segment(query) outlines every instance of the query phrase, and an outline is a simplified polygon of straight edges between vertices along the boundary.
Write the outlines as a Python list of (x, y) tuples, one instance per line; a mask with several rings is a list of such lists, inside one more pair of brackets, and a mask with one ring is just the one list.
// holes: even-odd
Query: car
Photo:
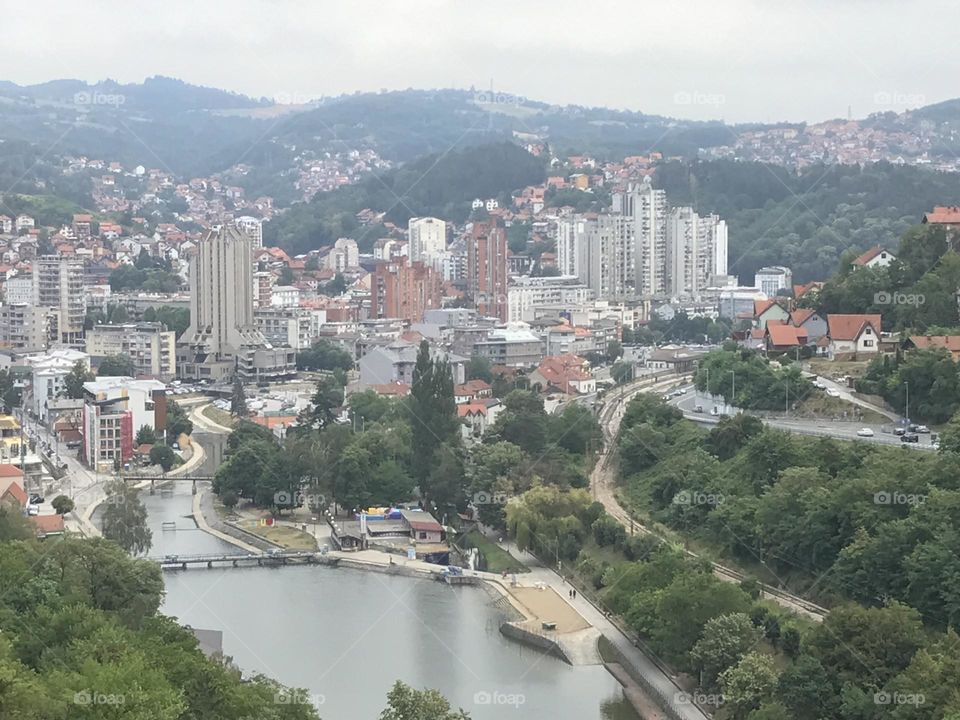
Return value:
[(684, 395), (684, 391), (682, 389), (678, 389), (674, 391), (670, 394), (674, 397), (679, 397)]
[(718, 406), (713, 406), (711, 410), (711, 414), (712, 416), (716, 416), (720, 415)]
[(909, 432), (922, 433), (928, 433), (930, 432), (928, 427), (924, 425), (916, 424), (909, 424)]
[(898, 436), (902, 436), (906, 434), (906, 429), (901, 427), (900, 427), (893, 429), (893, 434)]
[(899, 441), (906, 443), (919, 443), (919, 436), (914, 433), (909, 433), (901, 436)]
[(29, 500), (30, 504), (38, 505), (44, 503), (45, 501), (44, 497), (35, 493), (30, 495)]
[(693, 411), (696, 413), (703, 413), (704, 409), (702, 405), (698, 405), (694, 407)]
[(840, 397), (840, 392), (837, 390), (833, 388), (827, 388), (826, 393), (829, 397), (838, 398)]
[(666, 394), (661, 398), (665, 401), (668, 401), (672, 399), (672, 397), (670, 394)]
[(38, 516), (40, 509), (37, 505), (28, 505), (26, 509), (27, 509), (27, 516)]
[(874, 437), (874, 431), (870, 428), (865, 427), (857, 430), (857, 435), (860, 437)]
[(818, 380), (813, 382), (813, 387), (820, 390), (826, 390), (826, 385), (822, 382)]

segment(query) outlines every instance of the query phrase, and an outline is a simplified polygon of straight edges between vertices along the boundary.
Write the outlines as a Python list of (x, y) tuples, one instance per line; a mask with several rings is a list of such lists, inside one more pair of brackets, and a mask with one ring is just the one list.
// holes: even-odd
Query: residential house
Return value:
[(770, 320), (781, 321), (785, 321), (789, 319), (789, 314), (785, 308), (774, 300), (754, 300), (754, 308), (753, 323), (756, 328), (764, 329)]
[(960, 335), (944, 336), (915, 336), (907, 337), (900, 346), (905, 350), (918, 349), (926, 349), (943, 348), (949, 352), (954, 362), (960, 361)]
[(479, 440), (494, 423), (503, 407), (497, 398), (486, 398), (457, 405), (457, 413), (462, 425), (462, 434), (464, 441), (469, 442)]
[(828, 357), (833, 360), (855, 360), (876, 355), (880, 350), (881, 328), (881, 314), (827, 314), (829, 344), (827, 348)]
[(814, 343), (822, 337), (826, 335), (828, 330), (827, 321), (818, 313), (814, 310), (809, 308), (797, 308), (790, 312), (789, 317), (789, 323), (795, 327), (803, 329), (806, 333), (809, 342)]
[(892, 253), (880, 246), (875, 246), (870, 249), (852, 261), (853, 268), (866, 267), (872, 268), (879, 267), (888, 267), (896, 258)]
[(546, 357), (534, 371), (528, 375), (531, 388), (538, 388), (545, 393), (558, 392), (568, 395), (579, 395), (591, 393), (596, 391), (596, 380), (589, 371), (589, 364), (584, 358), (571, 354)]
[(806, 331), (786, 322), (771, 321), (766, 324), (764, 341), (767, 352), (788, 352), (806, 345), (808, 341)]
[(18, 511), (28, 504), (29, 499), (24, 487), (24, 475), (20, 469), (8, 463), (0, 464), (0, 508), (11, 508)]
[(31, 516), (29, 520), (34, 529), (37, 539), (45, 539), (52, 536), (63, 536), (65, 533), (65, 527), (64, 518), (58, 514), (44, 515)]
[(401, 510), (402, 522), (409, 528), (411, 540), (426, 543), (443, 543), (443, 527), (431, 514), (425, 511), (409, 510)]
[(672, 370), (678, 373), (688, 372), (694, 370), (699, 360), (705, 354), (685, 347), (676, 345), (667, 345), (653, 351), (647, 358), (646, 367), (659, 370)]

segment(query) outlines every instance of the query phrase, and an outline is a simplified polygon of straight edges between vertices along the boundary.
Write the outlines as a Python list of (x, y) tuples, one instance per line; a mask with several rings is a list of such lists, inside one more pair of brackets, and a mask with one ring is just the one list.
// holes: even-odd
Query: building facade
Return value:
[(83, 261), (75, 258), (53, 255), (37, 257), (33, 264), (33, 303), (35, 307), (49, 308), (54, 311), (51, 315), (53, 323), (49, 329), (51, 343), (64, 345), (78, 349), (84, 349), (84, 324), (86, 309), (84, 286), (84, 268)]
[(133, 361), (139, 376), (147, 376), (156, 378), (169, 379), (176, 375), (176, 332), (164, 330), (162, 323), (150, 322), (139, 322), (114, 325), (97, 325), (87, 332), (86, 343), (87, 354), (96, 361), (115, 355), (129, 356)]
[(407, 262), (404, 257), (397, 260), (378, 263), (371, 279), (371, 318), (397, 318), (413, 323), (420, 322), (427, 311), (440, 308), (443, 294), (441, 277), (434, 267), (424, 261)]
[(467, 279), (468, 293), (472, 297), (479, 314), (497, 318), (505, 323), (508, 316), (508, 298), (507, 238), (505, 229), (499, 220), (475, 222), (467, 239)]
[(446, 250), (447, 245), (446, 238), (447, 231), (445, 222), (434, 217), (410, 218), (408, 225), (409, 249), (408, 253), (412, 262), (421, 261), (433, 265), (441, 259)]

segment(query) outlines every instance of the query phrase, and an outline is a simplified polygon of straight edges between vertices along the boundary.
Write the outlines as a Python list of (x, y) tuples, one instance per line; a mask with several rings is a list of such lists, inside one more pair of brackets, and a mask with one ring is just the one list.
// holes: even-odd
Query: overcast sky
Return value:
[(157, 73), (256, 96), (298, 99), (385, 88), (488, 87), (551, 103), (601, 105), (681, 117), (735, 121), (819, 120), (891, 109), (896, 111), (960, 96), (960, 60), (955, 37), (960, 5), (956, 0), (667, 0), (575, 0), (349, 0), (340, 2), (285, 0), (107, 0), (88, 2), (0, 0), (4, 7), (0, 78), (24, 84), (69, 77), (92, 81), (108, 78), (134, 83)]

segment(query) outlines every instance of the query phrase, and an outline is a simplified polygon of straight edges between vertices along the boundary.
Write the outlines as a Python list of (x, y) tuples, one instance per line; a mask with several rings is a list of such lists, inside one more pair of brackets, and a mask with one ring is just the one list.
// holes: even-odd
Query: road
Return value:
[[(856, 440), (873, 443), (899, 446), (930, 451), (938, 449), (931, 442), (931, 434), (919, 434), (919, 443), (903, 443), (898, 436), (893, 434), (894, 423), (899, 422), (900, 418), (894, 414), (858, 399), (847, 393), (840, 398), (876, 412), (882, 412), (892, 419), (890, 424), (865, 423), (854, 421), (837, 421), (826, 419), (781, 417), (761, 418), (764, 423), (775, 428), (799, 434), (822, 436), (843, 440)], [(670, 402), (679, 408), (687, 419), (706, 425), (716, 424), (720, 418), (710, 415), (710, 410), (715, 406), (724, 409), (724, 399), (693, 391), (692, 386), (686, 386), (683, 396), (672, 398)], [(873, 437), (862, 437), (857, 434), (862, 428), (868, 428), (874, 432)], [(705, 412), (695, 413), (696, 406), (701, 406)], [(727, 409), (728, 414), (736, 410)]]
[[(615, 492), (616, 478), (610, 460), (622, 418), (630, 398), (641, 392), (663, 393), (668, 390), (689, 386), (690, 374), (667, 380), (651, 381), (647, 379), (641, 379), (625, 386), (623, 395), (619, 398), (611, 394), (600, 412), (599, 419), (608, 450), (591, 474), (591, 491), (594, 498), (605, 506), (606, 511), (629, 529), (662, 538), (632, 518), (620, 504)], [(790, 611), (820, 622), (829, 610), (805, 599), (766, 584), (761, 584), (762, 596), (775, 602)], [(727, 582), (738, 583), (745, 579), (745, 575), (733, 569), (717, 563), (712, 563), (715, 576)], [(698, 557), (696, 553), (686, 551), (691, 557)]]

